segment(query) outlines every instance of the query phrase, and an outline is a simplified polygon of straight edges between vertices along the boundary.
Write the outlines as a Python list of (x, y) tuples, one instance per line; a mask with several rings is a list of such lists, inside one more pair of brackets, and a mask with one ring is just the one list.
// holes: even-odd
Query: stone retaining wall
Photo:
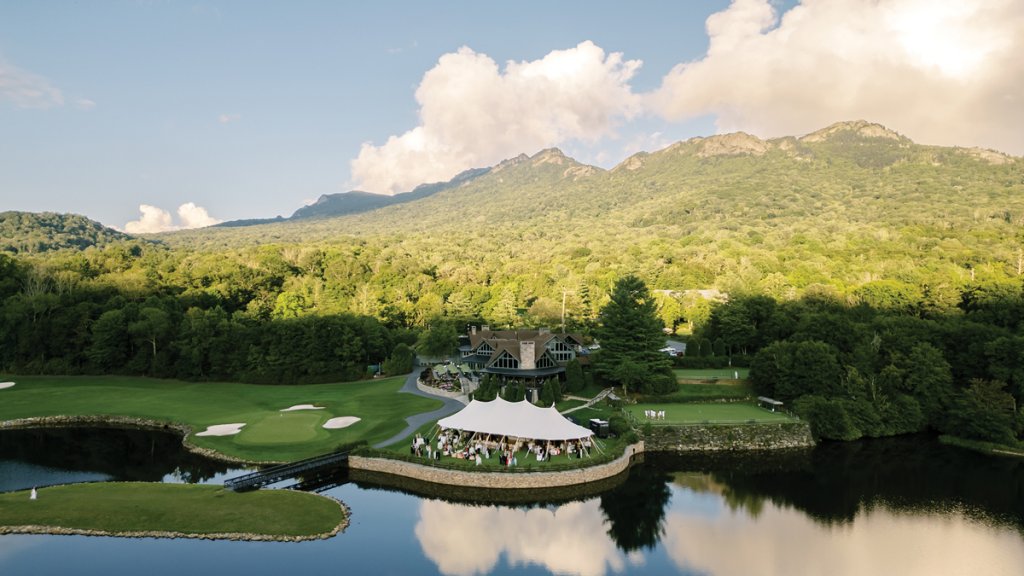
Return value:
[(448, 398), (455, 399), (463, 403), (468, 403), (466, 396), (463, 392), (454, 392), (446, 391), (430, 386), (423, 384), (418, 378), (416, 384), (420, 391), (430, 395)]
[(663, 426), (650, 425), (641, 427), (641, 433), (648, 452), (670, 452), (764, 450), (770, 450), (813, 447), (815, 443), (810, 431), (809, 425), (805, 422), (749, 424), (731, 426), (725, 425)]
[(465, 471), (431, 467), (404, 461), (358, 456), (349, 456), (349, 469), (360, 470), (407, 477), (426, 482), (464, 487), (499, 489), (545, 488), (578, 485), (614, 477), (629, 468), (634, 457), (644, 452), (644, 443), (640, 442), (626, 447), (624, 455), (615, 460), (605, 464), (564, 471), (519, 473), (515, 472), (487, 472)]

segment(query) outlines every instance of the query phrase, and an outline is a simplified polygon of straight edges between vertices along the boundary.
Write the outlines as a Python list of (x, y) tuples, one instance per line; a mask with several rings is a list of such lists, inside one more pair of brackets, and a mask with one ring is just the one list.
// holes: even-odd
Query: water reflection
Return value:
[(668, 514), (663, 544), (677, 569), (721, 576), (824, 574), (835, 576), (875, 574), (897, 574), (904, 576), (951, 574), (1019, 575), (1024, 568), (1024, 543), (1016, 532), (1008, 527), (981, 523), (957, 511), (929, 514), (904, 514), (882, 507), (857, 513), (851, 521), (841, 526), (825, 527), (796, 509), (767, 504), (756, 518), (744, 511), (733, 511), (714, 495), (704, 495), (719, 511), (712, 516), (690, 514), (684, 509), (674, 509)]
[(493, 572), (503, 554), (510, 565), (539, 565), (554, 573), (587, 576), (601, 576), (609, 569), (619, 573), (629, 565), (636, 565), (642, 556), (628, 557), (607, 533), (605, 518), (598, 500), (575, 502), (549, 508), (518, 509), (495, 506), (477, 506), (429, 500), (421, 502), (418, 521), (414, 530), (425, 556), (435, 563), (442, 573), (453, 576), (467, 576)]
[(213, 461), (191, 453), (183, 448), (180, 436), (174, 433), (143, 430), (100, 428), (55, 428), (49, 429), (14, 430), (4, 431), (0, 436), (0, 476), (5, 478), (2, 490), (26, 489), (32, 486), (78, 481), (102, 480), (139, 481), (170, 481), (197, 483), (217, 479), (229, 470), (229, 465)]
[[(171, 576), (183, 573), (312, 574), (364, 573), (474, 575), (493, 573), (550, 573), (598, 576), (617, 574), (787, 575), (791, 574), (1024, 575), (1024, 460), (992, 458), (942, 446), (925, 437), (821, 446), (810, 452), (652, 459), (598, 492), (588, 490), (551, 496), (530, 490), (533, 504), (508, 506), (445, 501), (436, 496), (470, 497), (473, 493), (445, 486), (382, 489), (368, 477), (327, 491), (353, 508), (353, 524), (344, 534), (329, 540), (298, 544), (0, 535), (0, 574), (88, 574), (126, 576), (144, 570), (152, 576)], [(46, 472), (82, 474), (79, 469), (120, 479), (181, 480), (215, 479), (226, 467), (185, 453), (177, 436), (134, 431), (58, 430), (0, 433), (0, 477), (5, 461), (24, 489)]]
[(669, 475), (660, 469), (652, 466), (641, 466), (633, 469), (627, 481), (613, 490), (607, 492), (600, 497), (600, 506), (608, 521), (608, 534), (622, 550), (629, 552), (649, 548), (654, 548), (664, 532), (663, 522), (666, 508), (671, 498), (671, 492), (668, 486)]

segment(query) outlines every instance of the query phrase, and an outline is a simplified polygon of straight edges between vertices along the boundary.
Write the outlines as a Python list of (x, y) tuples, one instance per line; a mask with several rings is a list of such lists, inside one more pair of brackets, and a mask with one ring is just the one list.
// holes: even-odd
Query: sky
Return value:
[(552, 146), (583, 162), (609, 168), (639, 151), (653, 151), (688, 138), (742, 130), (763, 138), (805, 134), (838, 121), (862, 119), (882, 124), (924, 144), (978, 146), (1024, 156), (1024, 0), (680, 0), (633, 3), (602, 1), (311, 2), (110, 0), (93, 2), (47, 0), (39, 2), (0, 1), (0, 210), (75, 212), (126, 231), (139, 233), (202, 226), (225, 220), (285, 216), (322, 195), (356, 190), (392, 194)]

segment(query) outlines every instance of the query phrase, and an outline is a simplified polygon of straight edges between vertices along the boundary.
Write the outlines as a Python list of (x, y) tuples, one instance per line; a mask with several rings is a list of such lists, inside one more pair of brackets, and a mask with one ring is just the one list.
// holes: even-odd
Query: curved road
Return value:
[(375, 444), (374, 448), (381, 448), (398, 441), (410, 435), (423, 424), (446, 416), (454, 413), (466, 406), (462, 403), (455, 399), (437, 396), (421, 391), (416, 384), (420, 370), (416, 369), (409, 375), (400, 393), (409, 393), (424, 397), (442, 400), (445, 404), (440, 408), (433, 411), (414, 415), (406, 418), (407, 426), (401, 432), (390, 438)]

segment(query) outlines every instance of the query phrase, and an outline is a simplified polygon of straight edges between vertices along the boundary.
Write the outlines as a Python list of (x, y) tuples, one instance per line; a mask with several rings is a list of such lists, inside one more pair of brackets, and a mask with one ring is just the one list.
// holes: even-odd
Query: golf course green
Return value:
[[(193, 445), (248, 462), (285, 462), (329, 452), (341, 444), (364, 441), (372, 444), (393, 436), (405, 428), (405, 417), (439, 408), (443, 402), (410, 394), (397, 394), (406, 378), (398, 377), (347, 383), (279, 386), (206, 382), (201, 383), (118, 376), (45, 377), (3, 376), (17, 385), (0, 391), (0, 423), (40, 417), (107, 417), (130, 418), (188, 426), (192, 431), (186, 440)], [(209, 427), (244, 423), (237, 433), (229, 435), (199, 435)], [(360, 420), (344, 428), (326, 429), (323, 424), (337, 417), (354, 417)], [(318, 408), (282, 411), (302, 404)]]

